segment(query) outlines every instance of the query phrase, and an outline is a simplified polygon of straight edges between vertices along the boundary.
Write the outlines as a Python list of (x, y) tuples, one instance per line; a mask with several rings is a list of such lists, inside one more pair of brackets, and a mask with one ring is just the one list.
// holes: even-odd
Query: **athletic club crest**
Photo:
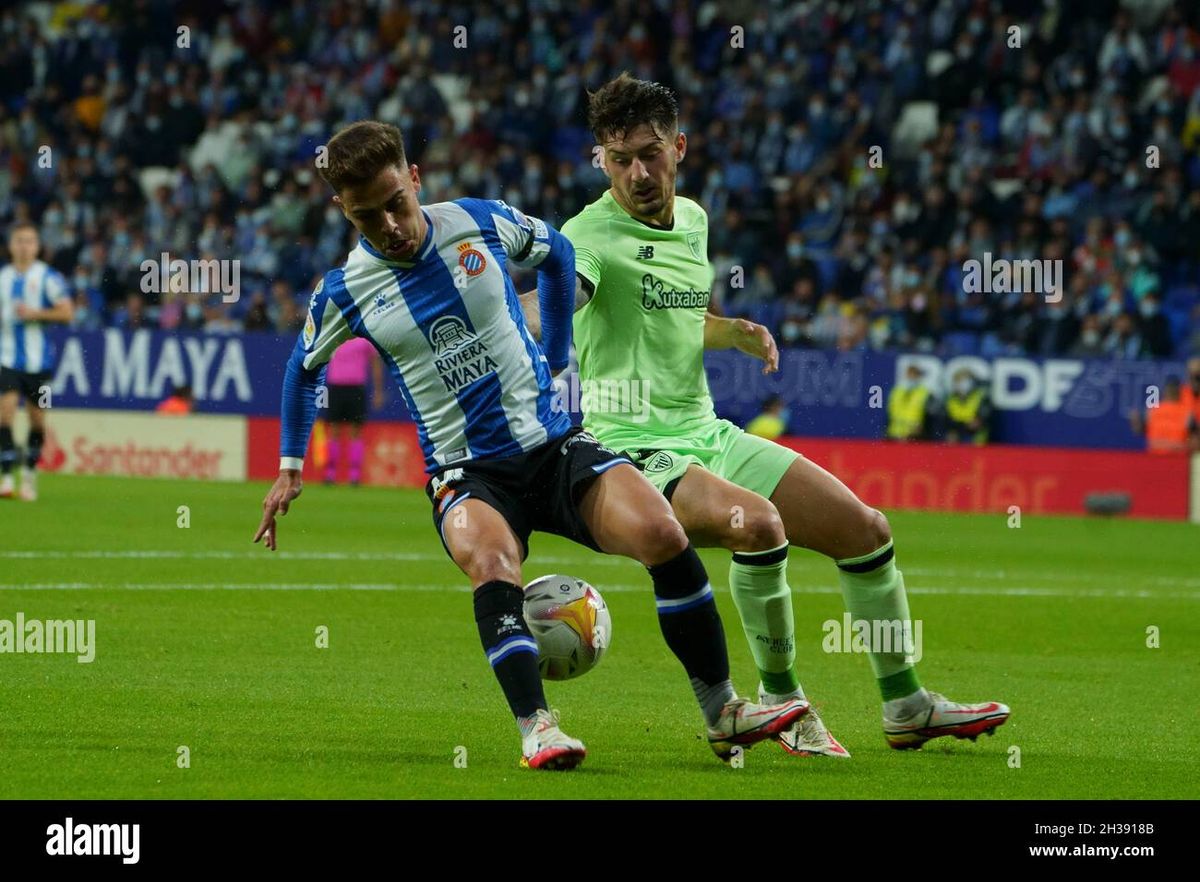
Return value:
[(653, 474), (665, 472), (672, 468), (674, 464), (674, 459), (671, 454), (665, 451), (657, 451), (649, 459), (644, 462), (643, 469), (648, 473)]
[(458, 246), (459, 254), (459, 265), (471, 278), (483, 272), (486, 267), (486, 261), (482, 253), (470, 243), (463, 243)]

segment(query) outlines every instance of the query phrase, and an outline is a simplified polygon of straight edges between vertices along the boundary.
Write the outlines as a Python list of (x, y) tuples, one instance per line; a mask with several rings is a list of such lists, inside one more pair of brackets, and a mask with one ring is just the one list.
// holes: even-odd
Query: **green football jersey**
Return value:
[(574, 341), (579, 362), (580, 400), (585, 428), (606, 444), (619, 450), (652, 447), (656, 438), (680, 439), (716, 421), (703, 363), (705, 319), (714, 273), (707, 256), (707, 215), (693, 200), (676, 196), (673, 229), (658, 229), (632, 218), (607, 192), (560, 228), (575, 248), (577, 273), (594, 285), (594, 297), (574, 316)]

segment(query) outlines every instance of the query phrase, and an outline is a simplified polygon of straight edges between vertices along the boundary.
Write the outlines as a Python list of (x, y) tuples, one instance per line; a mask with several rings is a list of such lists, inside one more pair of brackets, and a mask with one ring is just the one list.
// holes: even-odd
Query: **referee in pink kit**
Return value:
[(382, 362), (374, 354), (373, 346), (366, 339), (356, 337), (347, 341), (336, 350), (327, 368), (326, 383), (328, 390), (328, 453), (324, 479), (327, 484), (336, 481), (339, 461), (344, 454), (348, 454), (348, 468), (349, 482), (353, 485), (360, 484), (365, 444), (361, 438), (362, 426), (367, 416), (366, 385), (370, 369), (372, 384), (372, 408), (379, 411), (384, 405)]

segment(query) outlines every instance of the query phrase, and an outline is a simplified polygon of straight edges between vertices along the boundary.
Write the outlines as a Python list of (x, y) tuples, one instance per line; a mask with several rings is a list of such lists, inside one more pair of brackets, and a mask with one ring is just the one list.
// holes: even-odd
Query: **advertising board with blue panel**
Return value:
[[(1003, 443), (1140, 450), (1144, 441), (1130, 428), (1129, 413), (1146, 409), (1147, 399), (1171, 377), (1185, 378), (1184, 362), (1166, 362), (962, 356), (945, 359), (932, 355), (785, 349), (776, 375), (762, 375), (760, 363), (734, 351), (709, 352), (705, 359), (718, 414), (743, 424), (758, 413), (766, 398), (779, 394), (788, 409), (788, 434), (821, 437), (878, 438), (884, 433), (887, 394), (913, 363), (921, 366), (924, 384), (943, 395), (952, 375), (965, 366), (989, 389), (995, 412), (992, 440)], [(267, 334), (183, 334), (144, 329), (129, 331), (113, 329), (91, 332), (58, 329), (51, 333), (59, 355), (53, 383), (54, 406), (151, 410), (178, 385), (191, 385), (199, 412), (277, 416), (283, 371), (296, 340)], [(389, 394), (387, 407), (375, 418), (404, 420), (408, 417), (397, 395)], [(566, 405), (578, 404), (577, 396), (563, 395)]]

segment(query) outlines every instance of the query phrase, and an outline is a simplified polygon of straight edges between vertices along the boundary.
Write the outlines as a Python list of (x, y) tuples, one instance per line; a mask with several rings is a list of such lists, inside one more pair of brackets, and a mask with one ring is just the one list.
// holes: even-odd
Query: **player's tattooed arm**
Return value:
[[(519, 297), (526, 323), (532, 336), (537, 340), (541, 340), (541, 327), (540, 312), (537, 289), (519, 295)], [(576, 275), (574, 309), (575, 313), (589, 302), (593, 294), (592, 284), (581, 276)]]
[(726, 349), (735, 348), (764, 362), (763, 374), (772, 373), (778, 370), (779, 355), (776, 343), (770, 331), (764, 326), (745, 319), (734, 319), (721, 317), (706, 311), (704, 331), (704, 349)]

